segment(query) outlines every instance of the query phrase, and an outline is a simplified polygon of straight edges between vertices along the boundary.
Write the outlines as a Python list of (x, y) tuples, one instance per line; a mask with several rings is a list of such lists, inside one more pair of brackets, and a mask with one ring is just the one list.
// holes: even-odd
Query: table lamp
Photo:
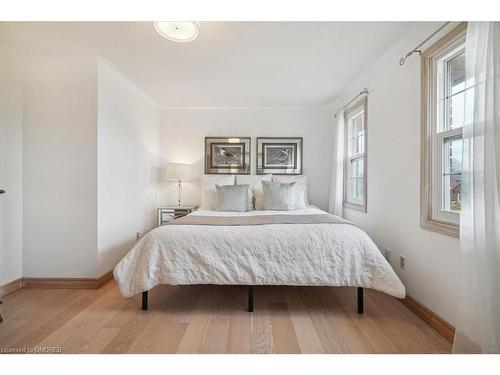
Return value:
[(178, 207), (181, 207), (181, 192), (182, 190), (181, 185), (182, 181), (188, 181), (190, 178), (190, 165), (186, 164), (176, 163), (169, 163), (167, 167), (167, 180), (176, 180), (178, 183)]

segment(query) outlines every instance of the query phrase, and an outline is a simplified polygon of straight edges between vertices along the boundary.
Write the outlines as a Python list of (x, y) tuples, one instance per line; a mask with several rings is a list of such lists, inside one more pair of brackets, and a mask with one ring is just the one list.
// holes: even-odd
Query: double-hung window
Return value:
[(344, 150), (345, 154), (344, 161), (344, 206), (360, 210), (366, 212), (367, 195), (366, 193), (367, 181), (366, 174), (367, 170), (366, 155), (367, 105), (367, 98), (365, 97), (345, 110), (344, 115), (344, 127), (345, 141)]
[(466, 24), (461, 24), (422, 54), (422, 89), (423, 93), (422, 112), (422, 159), (421, 178), (422, 182), (421, 215), (421, 226), (425, 228), (458, 237), (461, 204), (462, 156), (463, 141), (462, 136), (462, 130), (465, 120), (466, 97), (468, 104), (474, 88), (472, 82), (466, 82), (465, 71), (465, 42)]

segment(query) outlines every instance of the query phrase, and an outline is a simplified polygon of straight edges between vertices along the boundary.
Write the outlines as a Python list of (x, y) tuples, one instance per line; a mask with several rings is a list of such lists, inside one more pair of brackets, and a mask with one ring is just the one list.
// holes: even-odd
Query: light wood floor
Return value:
[(62, 353), (450, 353), (451, 344), (397, 300), (384, 294), (369, 290), (365, 291), (365, 314), (357, 315), (355, 307), (355, 288), (307, 287), (254, 287), (254, 313), (246, 312), (246, 288), (237, 286), (158, 286), (151, 291), (149, 312), (140, 311), (140, 295), (127, 300), (120, 296), (115, 282), (111, 281), (99, 290), (43, 289), (22, 289), (3, 298), (2, 314), (5, 320), (0, 325), (0, 347), (62, 347)]

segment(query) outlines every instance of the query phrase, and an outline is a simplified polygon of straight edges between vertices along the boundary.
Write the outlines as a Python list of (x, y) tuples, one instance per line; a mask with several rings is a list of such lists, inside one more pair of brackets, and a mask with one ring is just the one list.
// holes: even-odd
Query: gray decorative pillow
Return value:
[(216, 193), (217, 203), (214, 211), (244, 212), (248, 210), (248, 195), (249, 185), (216, 185)]
[(296, 182), (287, 183), (283, 183), (267, 181), (262, 181), (263, 191), (263, 201), (265, 210), (285, 210), (283, 211), (295, 210), (296, 200)]

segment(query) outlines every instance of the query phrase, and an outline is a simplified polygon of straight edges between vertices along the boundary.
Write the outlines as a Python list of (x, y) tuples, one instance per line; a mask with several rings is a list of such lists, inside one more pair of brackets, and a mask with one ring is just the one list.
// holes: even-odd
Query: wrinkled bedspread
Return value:
[[(143, 237), (118, 264), (113, 271), (123, 297), (129, 297), (160, 284), (296, 285), (321, 286), (349, 286), (375, 289), (400, 298), (405, 297), (405, 288), (377, 247), (365, 232), (356, 226), (343, 223), (281, 224), (237, 226), (191, 225), (166, 225), (156, 228)], [(303, 210), (291, 211), (254, 211), (243, 213), (232, 213), (208, 211), (196, 211), (190, 215), (217, 216), (266, 215), (314, 215), (326, 213), (314, 207)]]

